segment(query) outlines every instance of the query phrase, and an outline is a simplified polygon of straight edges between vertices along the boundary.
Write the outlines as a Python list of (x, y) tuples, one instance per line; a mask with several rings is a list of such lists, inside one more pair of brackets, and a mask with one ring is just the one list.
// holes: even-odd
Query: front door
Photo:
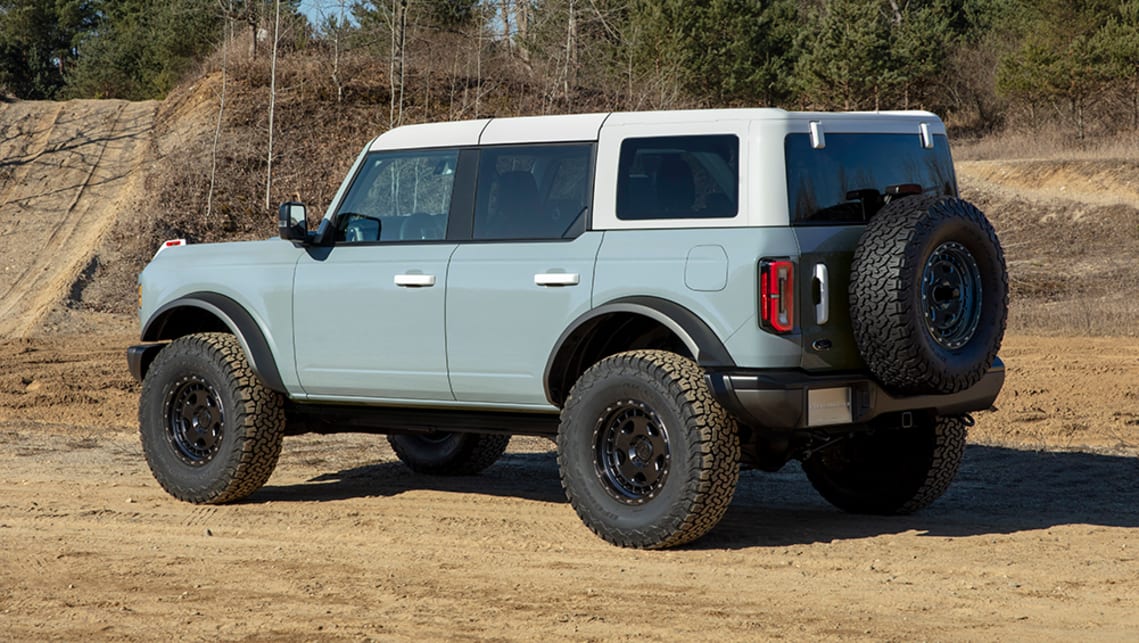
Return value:
[(400, 399), (453, 400), (448, 380), (445, 345), (445, 292), (448, 261), (456, 246), (445, 239), (458, 158), (457, 150), (424, 150), (407, 152), (375, 152), (366, 156), (333, 220), (336, 239), (332, 247), (313, 247), (297, 266), (294, 288), (295, 353), (301, 385), (311, 399)]

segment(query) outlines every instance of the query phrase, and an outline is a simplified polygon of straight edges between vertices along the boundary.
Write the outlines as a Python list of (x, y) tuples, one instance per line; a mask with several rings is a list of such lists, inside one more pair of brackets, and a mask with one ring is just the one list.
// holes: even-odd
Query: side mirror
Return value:
[(304, 243), (307, 239), (307, 232), (306, 205), (296, 202), (287, 202), (280, 205), (279, 210), (279, 234), (281, 239)]

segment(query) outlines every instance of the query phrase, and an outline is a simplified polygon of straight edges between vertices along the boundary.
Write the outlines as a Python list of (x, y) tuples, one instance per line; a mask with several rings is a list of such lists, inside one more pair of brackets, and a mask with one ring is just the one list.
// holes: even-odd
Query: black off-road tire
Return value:
[(957, 473), (964, 454), (967, 433), (964, 421), (958, 417), (931, 417), (910, 428), (888, 428), (865, 434), (857, 434), (817, 452), (802, 462), (802, 467), (814, 488), (831, 504), (847, 512), (864, 514), (895, 515), (912, 513), (929, 505), (945, 493)]
[(912, 196), (891, 202), (870, 220), (857, 245), (851, 268), (850, 299), (852, 325), (857, 347), (870, 370), (887, 389), (904, 394), (955, 393), (975, 385), (992, 365), (1003, 338), (1007, 320), (1008, 286), (1004, 255), (993, 228), (984, 214), (969, 202), (946, 196)]
[(690, 359), (662, 350), (638, 350), (609, 356), (588, 369), (575, 383), (562, 411), (557, 443), (561, 481), (569, 501), (585, 524), (605, 541), (624, 547), (659, 549), (688, 543), (707, 533), (721, 520), (733, 497), (739, 477), (740, 447), (736, 423), (713, 397), (704, 380), (704, 372)]
[(510, 441), (510, 435), (439, 432), (427, 435), (409, 434), (389, 435), (387, 439), (399, 459), (412, 470), (418, 473), (433, 475), (475, 475), (495, 463), (505, 451)]
[(148, 465), (159, 484), (175, 498), (198, 504), (219, 504), (242, 499), (262, 487), (271, 476), (280, 455), (285, 423), (282, 395), (266, 387), (250, 368), (239, 342), (233, 335), (224, 333), (201, 333), (176, 339), (158, 353), (143, 382), (139, 413), (141, 442)]

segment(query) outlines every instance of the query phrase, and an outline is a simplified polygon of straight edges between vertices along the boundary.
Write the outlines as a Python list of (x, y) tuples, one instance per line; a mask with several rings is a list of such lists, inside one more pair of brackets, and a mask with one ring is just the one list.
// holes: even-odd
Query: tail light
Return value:
[(760, 261), (759, 268), (760, 298), (760, 319), (763, 326), (777, 333), (790, 333), (794, 328), (794, 264), (788, 260), (775, 260), (765, 259)]

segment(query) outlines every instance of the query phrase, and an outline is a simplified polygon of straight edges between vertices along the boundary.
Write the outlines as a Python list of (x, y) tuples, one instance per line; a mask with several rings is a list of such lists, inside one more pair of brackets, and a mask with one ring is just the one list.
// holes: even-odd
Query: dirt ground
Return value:
[(129, 324), (103, 322), (119, 331), (0, 340), (0, 627), (4, 639), (209, 640), (734, 640), (748, 639), (927, 640), (1123, 640), (1139, 630), (1139, 340), (1011, 336), (1002, 352), (1010, 372), (996, 411), (979, 415), (959, 480), (944, 498), (920, 514), (896, 519), (844, 515), (817, 497), (794, 463), (778, 473), (745, 472), (729, 513), (716, 530), (690, 547), (662, 552), (629, 551), (605, 544), (583, 527), (562, 494), (550, 442), (516, 438), (507, 456), (479, 477), (454, 479), (415, 475), (397, 462), (383, 438), (363, 435), (287, 437), (282, 460), (269, 484), (244, 503), (219, 507), (191, 506), (168, 497), (150, 477), (134, 429), (137, 390), (125, 370), (121, 349), (133, 339)]
[[(919, 514), (898, 519), (844, 515), (819, 499), (794, 463), (776, 474), (746, 471), (724, 522), (692, 546), (659, 553), (614, 548), (589, 533), (564, 499), (550, 442), (516, 438), (505, 458), (478, 477), (457, 479), (414, 475), (397, 461), (382, 436), (291, 436), (269, 485), (242, 503), (217, 507), (190, 506), (164, 494), (146, 468), (136, 433), (137, 387), (126, 371), (123, 349), (134, 341), (136, 321), (103, 311), (130, 308), (134, 275), (115, 250), (132, 232), (123, 217), (147, 192), (147, 168), (164, 150), (153, 132), (158, 104), (109, 101), (0, 104), (0, 640), (659, 640), (1135, 640), (1139, 625), (1139, 374), (1134, 257), (1139, 253), (1139, 160), (960, 162), (963, 194), (989, 211), (1006, 247), (1015, 303), (1003, 351), (1009, 376), (995, 411), (978, 414), (962, 471), (946, 496)], [(197, 125), (173, 106), (165, 145), (176, 152)]]

